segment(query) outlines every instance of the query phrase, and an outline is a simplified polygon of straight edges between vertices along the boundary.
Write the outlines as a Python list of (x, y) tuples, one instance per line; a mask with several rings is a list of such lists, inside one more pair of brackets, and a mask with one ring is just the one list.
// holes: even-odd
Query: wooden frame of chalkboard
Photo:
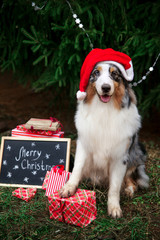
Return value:
[(30, 187), (41, 188), (47, 171), (50, 171), (53, 166), (58, 165), (64, 165), (64, 170), (69, 171), (70, 150), (71, 140), (70, 138), (36, 138), (20, 137), (22, 138), (14, 137), (2, 137), (1, 145), (0, 162), (0, 186), (21, 187)]

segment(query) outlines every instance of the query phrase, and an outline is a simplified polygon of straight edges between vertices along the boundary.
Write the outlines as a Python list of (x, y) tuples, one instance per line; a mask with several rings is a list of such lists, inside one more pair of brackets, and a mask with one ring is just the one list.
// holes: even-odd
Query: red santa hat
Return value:
[(98, 62), (106, 61), (104, 62), (113, 64), (118, 67), (121, 72), (126, 80), (128, 81), (132, 81), (134, 76), (132, 61), (130, 57), (122, 52), (116, 51), (110, 48), (105, 49), (101, 49), (97, 48), (95, 49), (94, 49), (88, 54), (83, 63), (80, 74), (80, 81), (79, 90), (77, 93), (77, 98), (78, 100), (82, 100), (85, 99), (86, 95), (86, 92), (85, 92), (89, 81), (90, 75), (93, 69)]

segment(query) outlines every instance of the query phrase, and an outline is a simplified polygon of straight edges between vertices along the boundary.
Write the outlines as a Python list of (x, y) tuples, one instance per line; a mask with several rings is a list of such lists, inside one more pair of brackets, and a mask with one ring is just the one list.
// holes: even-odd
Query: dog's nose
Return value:
[(101, 88), (103, 89), (101, 90), (105, 93), (107, 93), (111, 90), (111, 86), (108, 84), (103, 84)]

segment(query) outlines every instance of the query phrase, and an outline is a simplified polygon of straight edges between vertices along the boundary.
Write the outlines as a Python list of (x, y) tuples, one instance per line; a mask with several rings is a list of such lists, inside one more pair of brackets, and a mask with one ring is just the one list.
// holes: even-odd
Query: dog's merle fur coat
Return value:
[(128, 82), (124, 78), (119, 69), (115, 66), (102, 61), (96, 65), (91, 74), (89, 83), (86, 91), (87, 95), (84, 101), (80, 101), (77, 106), (77, 111), (75, 117), (75, 122), (78, 133), (77, 146), (75, 158), (75, 162), (72, 174), (69, 180), (60, 191), (60, 196), (67, 197), (74, 194), (80, 182), (83, 178), (90, 178), (94, 183), (109, 182), (108, 201), (108, 214), (115, 218), (116, 217), (121, 217), (122, 213), (119, 202), (120, 200), (120, 191), (122, 186), (125, 185), (125, 192), (132, 197), (134, 192), (138, 187), (148, 187), (149, 179), (145, 172), (146, 153), (142, 144), (139, 143), (138, 138), (138, 132), (141, 126), (141, 120), (136, 105), (136, 98), (133, 91), (129, 86)]

